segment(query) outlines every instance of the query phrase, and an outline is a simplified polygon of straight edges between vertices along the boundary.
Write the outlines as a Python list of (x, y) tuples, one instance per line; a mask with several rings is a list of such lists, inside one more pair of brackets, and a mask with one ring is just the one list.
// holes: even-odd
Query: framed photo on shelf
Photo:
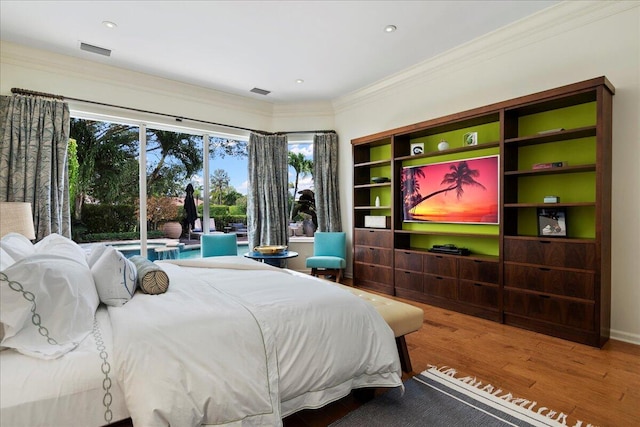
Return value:
[(411, 153), (409, 154), (414, 155), (419, 155), (424, 153), (424, 143), (411, 143), (410, 147)]
[(463, 146), (473, 146), (478, 144), (478, 133), (476, 132), (468, 132), (463, 135)]
[(537, 208), (538, 228), (538, 235), (541, 237), (567, 237), (567, 227), (566, 208)]

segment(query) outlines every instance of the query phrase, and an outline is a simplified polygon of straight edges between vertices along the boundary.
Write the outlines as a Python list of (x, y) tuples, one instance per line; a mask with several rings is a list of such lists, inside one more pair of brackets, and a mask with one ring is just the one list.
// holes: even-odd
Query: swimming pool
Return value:
[[(187, 259), (200, 258), (201, 256), (200, 247), (199, 246), (186, 248), (180, 251), (178, 258), (181, 259)], [(241, 256), (248, 252), (249, 252), (247, 243), (242, 243), (237, 245), (237, 256)]]
[[(147, 245), (147, 258), (151, 261), (170, 259), (187, 259), (200, 258), (200, 245), (190, 245), (188, 247), (181, 243), (174, 246), (169, 246), (164, 242), (154, 243), (150, 241)], [(140, 246), (139, 242), (129, 242), (125, 243), (108, 243), (122, 253), (128, 258), (135, 255), (140, 255)], [(238, 248), (237, 255), (243, 255), (248, 252), (248, 243), (244, 242), (237, 245)]]

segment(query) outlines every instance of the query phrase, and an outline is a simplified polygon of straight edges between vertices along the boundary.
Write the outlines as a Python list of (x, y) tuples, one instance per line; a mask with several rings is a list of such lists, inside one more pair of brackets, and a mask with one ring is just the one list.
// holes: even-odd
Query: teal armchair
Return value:
[(306, 258), (306, 267), (311, 269), (312, 276), (334, 276), (336, 282), (341, 282), (346, 264), (346, 232), (316, 232), (314, 235), (314, 256)]
[(238, 248), (237, 247), (237, 238), (236, 234), (219, 234), (206, 234), (201, 236), (201, 256), (204, 257), (222, 256), (229, 255), (237, 255)]

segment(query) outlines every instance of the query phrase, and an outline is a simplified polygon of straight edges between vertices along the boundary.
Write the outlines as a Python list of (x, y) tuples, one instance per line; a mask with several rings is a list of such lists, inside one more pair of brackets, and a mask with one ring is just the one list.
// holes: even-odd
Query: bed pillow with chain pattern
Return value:
[(1, 346), (15, 349), (23, 354), (44, 359), (56, 358), (72, 350), (91, 332), (95, 314), (99, 301), (92, 275), (87, 265), (82, 262), (63, 256), (47, 254), (34, 254), (17, 262), (0, 272), (0, 321), (4, 326), (5, 335), (2, 341)]

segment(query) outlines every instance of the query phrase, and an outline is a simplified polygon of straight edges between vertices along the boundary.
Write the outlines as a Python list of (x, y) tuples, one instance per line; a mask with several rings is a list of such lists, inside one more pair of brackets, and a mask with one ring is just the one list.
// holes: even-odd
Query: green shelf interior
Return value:
[(518, 203), (542, 203), (545, 196), (559, 196), (561, 203), (594, 202), (596, 197), (595, 190), (595, 172), (581, 172), (580, 173), (534, 176), (523, 176), (518, 178)]
[(596, 156), (596, 137), (588, 137), (558, 142), (522, 147), (519, 149), (518, 160), (518, 170), (530, 170), (535, 163), (547, 163), (565, 161), (572, 166), (595, 164)]
[(592, 102), (576, 105), (519, 117), (518, 122), (518, 136), (521, 137), (534, 135), (542, 131), (561, 128), (568, 129), (572, 129), (596, 125), (596, 101)]
[(461, 248), (468, 248), (472, 254), (478, 254), (495, 256), (499, 256), (499, 242), (497, 236), (484, 236), (480, 235), (471, 237), (467, 236), (445, 235), (410, 235), (410, 244), (412, 249), (417, 249), (426, 250), (435, 245), (453, 244)]
[(391, 155), (391, 144), (386, 144), (384, 145), (374, 146), (370, 147), (370, 161), (390, 160), (392, 156)]

